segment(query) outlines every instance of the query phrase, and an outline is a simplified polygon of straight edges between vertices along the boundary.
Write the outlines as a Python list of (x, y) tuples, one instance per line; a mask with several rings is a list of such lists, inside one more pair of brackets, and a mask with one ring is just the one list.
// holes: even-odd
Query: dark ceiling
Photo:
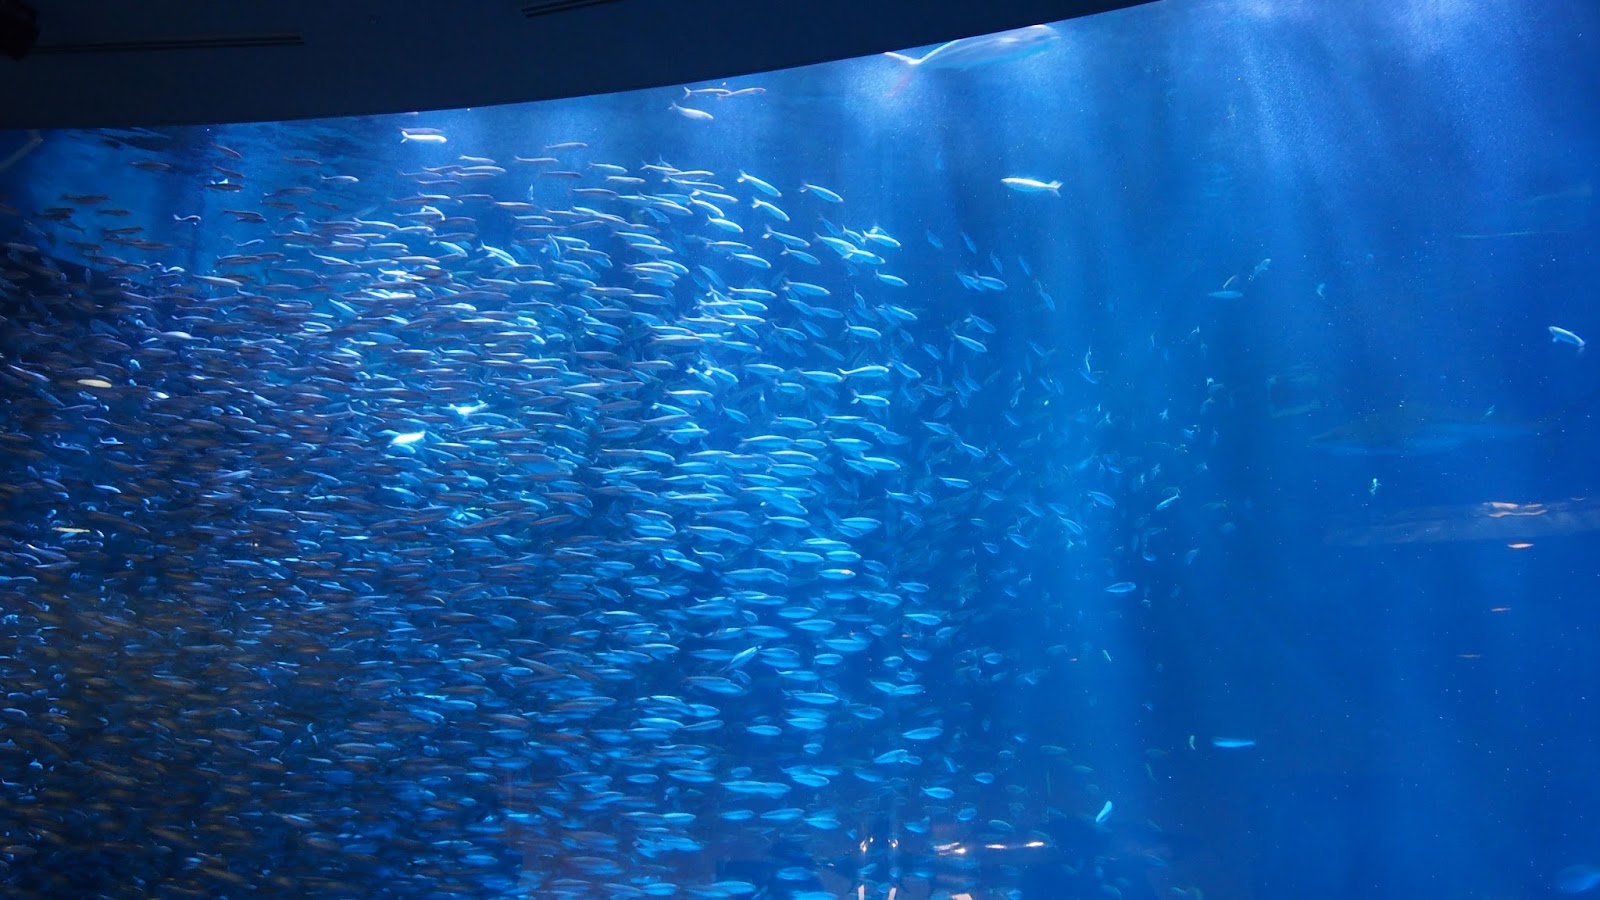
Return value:
[(0, 59), (0, 128), (148, 126), (293, 119), (464, 107), (584, 95), (717, 79), (910, 47), (1136, 5), (1149, 0), (963, 0), (942, 3), (908, 0), (474, 0), (452, 3), (418, 0), (233, 0), (26, 0), (37, 11), (40, 34), (34, 50), (21, 60)]

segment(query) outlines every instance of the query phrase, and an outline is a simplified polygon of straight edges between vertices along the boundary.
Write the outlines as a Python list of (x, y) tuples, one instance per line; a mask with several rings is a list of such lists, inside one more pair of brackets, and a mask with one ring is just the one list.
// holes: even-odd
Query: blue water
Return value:
[[(1596, 579), (1597, 360), (1547, 330), (1600, 337), (1595, 187), (1600, 154), (1600, 8), (1580, 2), (1164, 2), (1061, 24), (1043, 52), (953, 72), (878, 57), (703, 85), (533, 105), (342, 121), (47, 134), (0, 173), (0, 383), (4, 516), (0, 518), (0, 882), (9, 896), (202, 896), (1524, 898), (1584, 893), (1600, 882)], [(1061, 183), (1054, 191), (1016, 192), (1002, 178)], [(0, 161), (30, 141), (3, 134)]]

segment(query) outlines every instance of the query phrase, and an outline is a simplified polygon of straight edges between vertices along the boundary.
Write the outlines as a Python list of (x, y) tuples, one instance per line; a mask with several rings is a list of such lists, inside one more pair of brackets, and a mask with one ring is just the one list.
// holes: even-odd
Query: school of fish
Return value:
[[(1048, 826), (1057, 818), (1104, 830), (1137, 808), (1072, 757), (1097, 738), (1023, 713), (1118, 663), (1098, 635), (1164, 596), (1154, 585), (1200, 552), (1194, 529), (1227, 532), (1226, 504), (1203, 504), (1205, 385), (1183, 409), (1118, 408), (1117, 356), (1028, 334), (1004, 306), (1053, 304), (1042, 283), (1008, 287), (1000, 258), (927, 234), (946, 271), (912, 269), (887, 209), (853, 209), (846, 189), (807, 179), (608, 160), (602, 148), (570, 142), (498, 157), (463, 155), (444, 130), (409, 127), (394, 139), (406, 190), (291, 145), (249, 154), (216, 143), (187, 158), (123, 148), (105, 158), (146, 178), (197, 179), (227, 203), (147, 217), (88, 192), (0, 208), (1, 484), (0, 881), (9, 896), (844, 897), (1015, 896), (1016, 861), (983, 862), (982, 848), (1043, 848), (1096, 897), (1150, 891)], [(765, 871), (727, 865), (742, 858), (778, 860)]]

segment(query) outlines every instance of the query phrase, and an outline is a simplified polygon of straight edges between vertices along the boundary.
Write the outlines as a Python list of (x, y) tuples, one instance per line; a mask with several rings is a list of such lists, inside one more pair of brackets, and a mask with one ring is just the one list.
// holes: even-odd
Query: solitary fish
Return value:
[(1553, 325), (1547, 328), (1552, 337), (1552, 342), (1561, 343), (1567, 343), (1575, 346), (1580, 354), (1585, 350), (1586, 343), (1581, 337), (1569, 330)]
[(1025, 58), (1050, 49), (1061, 36), (1049, 25), (1036, 25), (978, 37), (960, 39), (943, 43), (919, 58), (889, 51), (886, 56), (916, 68), (947, 70), (965, 70)]
[(694, 108), (683, 107), (675, 103), (669, 104), (669, 109), (688, 119), (698, 121), (710, 121), (714, 120), (714, 116), (710, 113)]
[(402, 143), (446, 144), (449, 138), (437, 129), (417, 128), (419, 129), (402, 129), (401, 134)]
[(1024, 177), (1008, 177), (1001, 180), (1003, 184), (1012, 190), (1021, 193), (1048, 193), (1059, 196), (1059, 189), (1062, 185), (1061, 180), (1046, 182)]

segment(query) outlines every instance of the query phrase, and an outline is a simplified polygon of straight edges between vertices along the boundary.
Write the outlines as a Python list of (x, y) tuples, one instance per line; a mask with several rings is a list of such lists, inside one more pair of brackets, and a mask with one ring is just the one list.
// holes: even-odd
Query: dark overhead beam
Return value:
[(712, 80), (911, 47), (1136, 5), (1150, 0), (1008, 0), (931, 3), (926, 0), (812, 0), (808, 3), (754, 2), (750, 0), (474, 0), (458, 4), (424, 0), (295, 0), (219, 3), (202, 0), (29, 0), (38, 11), (38, 44), (20, 61), (0, 59), (0, 128), (114, 127), (281, 120), (427, 110), (539, 100)]

